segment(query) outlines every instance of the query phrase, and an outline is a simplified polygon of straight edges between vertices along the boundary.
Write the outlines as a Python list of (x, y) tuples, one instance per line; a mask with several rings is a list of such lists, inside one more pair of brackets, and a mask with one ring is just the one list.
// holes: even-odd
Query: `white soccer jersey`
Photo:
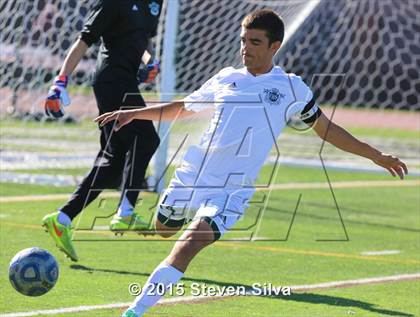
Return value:
[(199, 111), (213, 106), (215, 111), (208, 128), (197, 147), (193, 147), (184, 158), (184, 166), (197, 177), (194, 185), (203, 186), (235, 186), (252, 185), (256, 178), (261, 167), (279, 135), (289, 119), (297, 114), (307, 123), (319, 113), (317, 105), (313, 102), (313, 94), (300, 77), (293, 74), (286, 74), (280, 67), (276, 66), (268, 73), (257, 76), (250, 74), (245, 68), (237, 69), (231, 67), (223, 69), (209, 80), (199, 89), (184, 99), (185, 109), (193, 111)]
[[(276, 140), (289, 119), (297, 114), (306, 122), (312, 122), (320, 113), (313, 99), (313, 94), (300, 77), (293, 74), (287, 74), (279, 67), (275, 67), (268, 73), (257, 76), (250, 74), (246, 68), (238, 69), (231, 67), (222, 70), (210, 79), (199, 89), (184, 99), (185, 106), (187, 110), (198, 112), (207, 108), (214, 108), (214, 113), (208, 128), (203, 135), (199, 144), (189, 148), (183, 159), (183, 163), (176, 171), (170, 186), (178, 188), (177, 195), (178, 199), (184, 201), (191, 198), (191, 188), (198, 200), (194, 205), (198, 205), (202, 196), (216, 197), (222, 193), (226, 193), (230, 196), (236, 192), (230, 199), (235, 201), (234, 206), (244, 205), (254, 192), (253, 184), (261, 168)], [(188, 189), (182, 194), (182, 188)]]

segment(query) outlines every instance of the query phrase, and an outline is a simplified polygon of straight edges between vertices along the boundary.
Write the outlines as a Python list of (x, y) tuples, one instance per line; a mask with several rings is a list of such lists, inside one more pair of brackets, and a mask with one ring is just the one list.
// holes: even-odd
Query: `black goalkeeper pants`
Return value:
[[(123, 127), (117, 132), (113, 131), (114, 122), (109, 123), (100, 129), (100, 149), (96, 157), (93, 167), (75, 191), (70, 199), (60, 210), (65, 213), (72, 219), (74, 218), (99, 195), (103, 189), (122, 188), (120, 203), (125, 195), (133, 207), (135, 205), (144, 180), (147, 167), (160, 142), (152, 121), (144, 120), (135, 120)], [(122, 107), (144, 107), (145, 103), (139, 92), (137, 85), (124, 86), (118, 83), (98, 83), (93, 86), (100, 114), (118, 109)]]

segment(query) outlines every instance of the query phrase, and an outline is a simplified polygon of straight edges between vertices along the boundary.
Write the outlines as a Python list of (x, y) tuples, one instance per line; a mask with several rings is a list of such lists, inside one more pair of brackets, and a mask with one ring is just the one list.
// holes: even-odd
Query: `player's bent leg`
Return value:
[(155, 221), (155, 229), (157, 234), (164, 238), (169, 238), (176, 234), (183, 226), (186, 220), (182, 212), (179, 212), (171, 206), (162, 204), (160, 204), (157, 211), (157, 215)]
[[(158, 147), (160, 140), (151, 121), (135, 120), (117, 132), (118, 137), (124, 145), (126, 152), (123, 176), (123, 187), (118, 209), (110, 224), (110, 230), (121, 234), (126, 231), (136, 231), (140, 234), (148, 235), (150, 230), (148, 221), (134, 211), (140, 190), (146, 189), (144, 182), (145, 173), (150, 160)], [(132, 104), (144, 104), (140, 96)]]
[(159, 285), (159, 288), (167, 291), (170, 286), (176, 284), (182, 277), (188, 265), (194, 257), (198, 253), (207, 246), (214, 242), (217, 235), (213, 230), (215, 228), (210, 218), (207, 217), (194, 220), (176, 243), (170, 254), (153, 272), (143, 287), (141, 293), (123, 314), (123, 317), (141, 317), (149, 309), (156, 304), (163, 295), (161, 291), (159, 292), (156, 291), (156, 285)]
[(169, 238), (175, 235), (182, 227), (182, 226), (171, 227), (167, 226), (161, 222), (160, 223), (159, 219), (156, 219), (155, 222), (155, 230), (157, 234), (164, 238)]
[(176, 268), (180, 271), (185, 272), (189, 264), (196, 255), (203, 249), (217, 240), (218, 236), (218, 229), (213, 224), (212, 220), (208, 217), (204, 217), (193, 221), (178, 240), (175, 244), (170, 254), (166, 259), (165, 262)]
[[(120, 138), (127, 150), (127, 154), (124, 169), (123, 188), (124, 196), (133, 207), (135, 207), (140, 190), (146, 189), (144, 184), (146, 170), (153, 155), (157, 149), (160, 143), (160, 139), (155, 129), (152, 121), (142, 120), (135, 120), (118, 131)], [(138, 100), (137, 104), (143, 104), (145, 103)]]

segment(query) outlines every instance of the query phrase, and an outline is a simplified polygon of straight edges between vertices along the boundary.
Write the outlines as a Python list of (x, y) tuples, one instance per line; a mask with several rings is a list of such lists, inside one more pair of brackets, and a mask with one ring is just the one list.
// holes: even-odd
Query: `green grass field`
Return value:
[[(96, 132), (92, 129), (97, 125), (90, 119), (85, 119), (76, 124), (68, 124), (64, 125), (56, 122), (45, 122), (43, 123), (30, 121), (24, 122), (4, 117), (1, 121), (0, 137), (28, 138), (28, 132), (32, 135), (41, 135), (47, 138), (55, 135), (59, 132), (60, 140), (77, 140), (84, 141), (88, 140), (97, 141)], [(356, 135), (392, 138), (399, 139), (411, 139), (418, 142), (418, 131), (391, 129), (356, 127), (350, 127), (346, 129)], [(173, 128), (175, 132), (180, 132), (185, 133), (185, 124), (188, 124), (188, 128), (193, 130), (198, 129), (202, 129), (203, 122), (207, 124), (208, 120), (207, 118), (199, 120), (195, 116), (193, 120), (183, 120), (176, 123)], [(299, 134), (303, 133), (287, 127), (284, 132), (287, 133)], [(48, 134), (38, 129), (43, 128), (50, 130)], [(305, 133), (313, 134), (309, 131)]]
[[(270, 283), (284, 286), (299, 285), (387, 276), (420, 272), (420, 200), (419, 183), (402, 188), (397, 181), (390, 187), (361, 187), (356, 184), (350, 188), (334, 188), (340, 182), (396, 181), (386, 175), (336, 172), (329, 171), (329, 176), (333, 184), (334, 193), (348, 237), (348, 241), (330, 190), (325, 188), (272, 190), (265, 212), (257, 217), (267, 191), (258, 191), (243, 220), (221, 241), (203, 251), (193, 262), (182, 281), (189, 295), (191, 283), (204, 283), (215, 286), (232, 285), (250, 286), (254, 283)], [(1, 248), (0, 273), (0, 314), (59, 308), (130, 302), (134, 297), (127, 292), (129, 283), (144, 283), (155, 267), (170, 251), (174, 241), (152, 241), (131, 233), (117, 238), (105, 230), (76, 231), (74, 238), (80, 260), (77, 264), (69, 262), (55, 247), (51, 239), (41, 230), (40, 221), (43, 215), (57, 208), (65, 200), (7, 202), (9, 196), (70, 193), (71, 188), (30, 185), (1, 184), (0, 237)], [(270, 297), (235, 297), (195, 303), (184, 303), (154, 307), (146, 316), (191, 316), (216, 317), (230, 315), (245, 316), (420, 316), (419, 300), (420, 280), (402, 281), (296, 292), (290, 296)], [(30, 246), (39, 246), (52, 252), (60, 263), (60, 278), (55, 288), (45, 295), (37, 298), (23, 297), (12, 288), (7, 277), (8, 263), (15, 253)], [(274, 184), (326, 182), (324, 171), (315, 169), (280, 167)], [(108, 198), (100, 203), (99, 199), (87, 208), (81, 219), (79, 228), (89, 228), (96, 216), (110, 216), (113, 212), (118, 200)], [(114, 308), (70, 313), (56, 316), (119, 316), (123, 308)], [(157, 198), (155, 194), (145, 193), (139, 211), (150, 216)], [(361, 255), (363, 251), (400, 250), (398, 254), (374, 256)], [(252, 233), (260, 238), (283, 241), (230, 241), (248, 238)], [(265, 167), (260, 179), (260, 184), (268, 179), (271, 172), (269, 167)], [(106, 226), (110, 219), (97, 219), (95, 225)], [(418, 181), (418, 178), (408, 177), (408, 181)], [(294, 215), (299, 196), (300, 203)]]

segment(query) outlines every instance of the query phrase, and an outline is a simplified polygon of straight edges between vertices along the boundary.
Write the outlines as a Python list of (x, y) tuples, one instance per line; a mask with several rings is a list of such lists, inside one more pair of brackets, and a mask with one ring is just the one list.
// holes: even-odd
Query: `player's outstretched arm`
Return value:
[(392, 176), (399, 176), (402, 180), (408, 172), (407, 165), (398, 158), (388, 154), (383, 153), (366, 143), (360, 141), (344, 129), (331, 121), (323, 114), (313, 123), (313, 128), (320, 137), (340, 149), (372, 160), (376, 164), (388, 170)]
[(94, 119), (101, 127), (110, 122), (116, 120), (117, 122), (114, 129), (118, 130), (125, 125), (136, 119), (144, 120), (161, 121), (171, 121), (177, 118), (181, 118), (186, 117), (194, 113), (189, 111), (184, 108), (184, 102), (180, 101), (176, 101), (171, 103), (138, 109), (128, 110), (120, 110), (106, 113)]
[(86, 52), (89, 47), (88, 46), (83, 40), (79, 39), (73, 44), (73, 45), (70, 50), (65, 59), (60, 71), (59, 76), (69, 76), (74, 70)]

